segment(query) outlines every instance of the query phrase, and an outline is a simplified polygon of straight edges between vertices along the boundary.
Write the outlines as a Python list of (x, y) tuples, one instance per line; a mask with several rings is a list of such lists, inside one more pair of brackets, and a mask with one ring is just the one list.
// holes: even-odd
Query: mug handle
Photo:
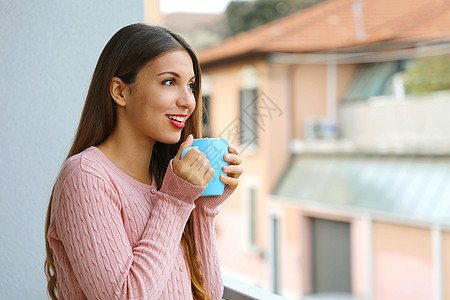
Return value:
[(196, 146), (188, 146), (190, 147), (186, 147), (182, 152), (181, 157), (182, 159), (184, 155), (192, 148), (197, 148), (198, 150), (198, 147)]

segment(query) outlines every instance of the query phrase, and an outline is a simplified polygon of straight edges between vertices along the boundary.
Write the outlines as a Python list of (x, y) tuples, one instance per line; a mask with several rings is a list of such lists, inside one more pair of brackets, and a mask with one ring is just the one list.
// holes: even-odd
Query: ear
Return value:
[(110, 94), (112, 98), (118, 105), (123, 107), (126, 106), (126, 92), (127, 86), (121, 79), (117, 77), (113, 77), (111, 81), (110, 88)]

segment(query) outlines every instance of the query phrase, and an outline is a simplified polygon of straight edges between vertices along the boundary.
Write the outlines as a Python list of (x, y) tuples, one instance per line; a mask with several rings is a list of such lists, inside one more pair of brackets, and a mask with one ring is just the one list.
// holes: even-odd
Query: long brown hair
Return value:
[[(194, 89), (196, 104), (195, 110), (187, 121), (179, 142), (175, 144), (167, 144), (156, 142), (153, 149), (149, 171), (154, 177), (159, 190), (162, 183), (168, 163), (176, 154), (181, 144), (191, 132), (195, 138), (201, 138), (201, 120), (203, 107), (201, 96), (201, 72), (199, 63), (195, 54), (192, 49), (183, 38), (167, 29), (162, 27), (143, 24), (133, 24), (120, 29), (110, 40), (101, 53), (94, 72), (75, 138), (67, 158), (79, 153), (88, 148), (99, 144), (104, 141), (113, 130), (116, 123), (116, 105), (111, 97), (109, 88), (112, 78), (116, 76), (122, 79), (125, 83), (130, 84), (134, 82), (139, 71), (147, 62), (167, 52), (177, 50), (186, 50), (190, 56), (192, 60), (196, 82)], [(196, 256), (194, 240), (192, 234), (192, 224), (189, 219), (183, 233), (182, 242), (185, 248), (191, 275), (192, 294), (194, 299), (210, 299), (203, 282), (203, 278), (200, 272), (200, 262)], [(46, 217), (45, 234), (47, 256), (45, 262), (45, 271), (48, 281), (47, 289), (51, 299), (58, 299), (57, 284), (57, 277), (52, 249), (47, 238), (51, 215), (53, 190)]]

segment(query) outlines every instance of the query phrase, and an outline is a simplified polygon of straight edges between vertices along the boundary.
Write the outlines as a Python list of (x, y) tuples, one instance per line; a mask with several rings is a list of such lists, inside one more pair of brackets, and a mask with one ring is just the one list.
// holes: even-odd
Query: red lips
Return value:
[(188, 115), (184, 114), (169, 114), (165, 116), (169, 119), (168, 120), (172, 123), (172, 125), (178, 129), (182, 129), (186, 126), (185, 125), (184, 121), (179, 121), (171, 118), (168, 116), (179, 117), (185, 118)]

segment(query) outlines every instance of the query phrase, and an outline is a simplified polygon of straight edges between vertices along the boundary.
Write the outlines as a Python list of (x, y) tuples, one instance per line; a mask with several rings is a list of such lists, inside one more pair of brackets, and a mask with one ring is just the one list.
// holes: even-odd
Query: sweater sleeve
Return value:
[(223, 282), (221, 273), (216, 241), (215, 226), (215, 218), (221, 209), (218, 206), (226, 200), (233, 192), (235, 190), (226, 185), (223, 196), (214, 196), (200, 197), (195, 201), (196, 207), (192, 213), (191, 218), (193, 222), (194, 237), (196, 247), (197, 255), (201, 263), (201, 273), (203, 276), (205, 285), (210, 292), (210, 295), (213, 300), (218, 299), (222, 299), (223, 291)]
[(193, 199), (197, 199), (206, 187), (207, 186), (198, 186), (194, 185), (183, 179), (174, 173), (173, 168), (173, 158), (169, 163), (167, 168), (163, 182), (161, 187), (160, 192), (169, 195), (174, 198), (184, 201), (193, 202)]
[[(88, 299), (158, 299), (165, 287), (171, 272), (184, 228), (188, 218), (194, 207), (193, 203), (196, 195), (202, 192), (202, 186), (190, 191), (190, 195), (179, 199), (170, 190), (155, 193), (159, 200), (154, 202), (152, 212), (140, 240), (132, 247), (126, 235), (121, 214), (121, 206), (114, 190), (100, 178), (92, 174), (80, 170), (65, 181), (60, 193), (55, 223), (57, 232), (63, 244), (68, 259), (78, 282), (78, 283)], [(186, 185), (181, 184), (180, 188), (192, 188)], [(169, 175), (168, 180), (173, 181)]]

